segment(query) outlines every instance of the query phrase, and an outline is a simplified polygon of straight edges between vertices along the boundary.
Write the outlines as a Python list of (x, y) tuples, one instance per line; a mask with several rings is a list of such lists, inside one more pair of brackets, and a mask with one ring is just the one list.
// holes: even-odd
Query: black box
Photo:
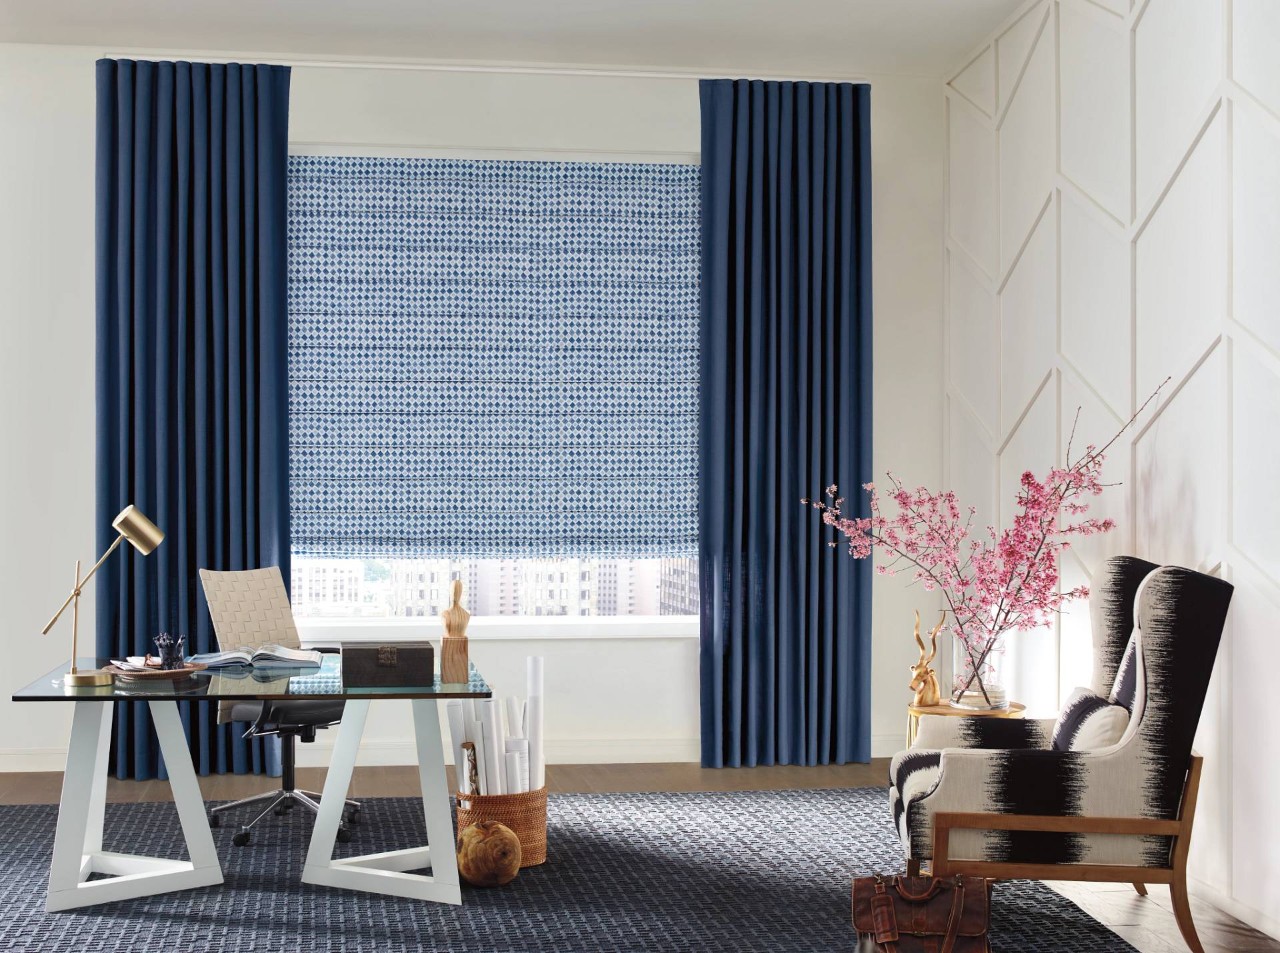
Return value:
[(434, 647), (427, 641), (385, 643), (342, 643), (343, 684), (347, 687), (421, 687), (434, 685)]

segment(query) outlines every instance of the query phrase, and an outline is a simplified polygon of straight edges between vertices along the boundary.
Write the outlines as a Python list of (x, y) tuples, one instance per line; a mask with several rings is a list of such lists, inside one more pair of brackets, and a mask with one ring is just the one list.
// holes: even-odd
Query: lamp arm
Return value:
[(84, 586), (125, 538), (121, 533), (114, 541), (108, 549), (80, 581), (79, 587), (75, 588), (54, 615), (42, 630), (42, 635), (47, 634), (52, 628), (66, 609), (82, 591)]

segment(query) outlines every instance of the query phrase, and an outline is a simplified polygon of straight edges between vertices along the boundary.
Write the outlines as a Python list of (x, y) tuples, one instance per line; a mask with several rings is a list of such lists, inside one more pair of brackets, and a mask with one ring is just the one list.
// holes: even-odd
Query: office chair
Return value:
[[(240, 827), (232, 842), (239, 847), (251, 843), (251, 829), (270, 813), (282, 816), (299, 804), (315, 815), (319, 812), (321, 794), (296, 788), (296, 742), (314, 743), (317, 731), (340, 722), (345, 702), (340, 698), (328, 700), (219, 701), (218, 723), (250, 722), (244, 737), (279, 736), (281, 744), (282, 780), (280, 792), (271, 791), (211, 808), (210, 826), (221, 827), (221, 814), (241, 808), (262, 805), (262, 811)], [(271, 643), (295, 649), (301, 647), (279, 566), (254, 570), (220, 572), (199, 570), (220, 650), (254, 649)], [(339, 827), (337, 840), (348, 843), (353, 835), (349, 827), (359, 822), (360, 803), (347, 799), (346, 823)]]

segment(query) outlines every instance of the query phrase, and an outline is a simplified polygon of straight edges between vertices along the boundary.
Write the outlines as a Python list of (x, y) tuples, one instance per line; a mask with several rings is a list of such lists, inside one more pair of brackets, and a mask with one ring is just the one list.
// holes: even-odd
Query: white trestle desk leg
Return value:
[[(306, 883), (458, 905), (462, 902), (454, 847), (451, 814), (436, 700), (412, 700), (423, 806), (429, 845), (336, 860), (332, 858), (370, 702), (347, 700), (324, 786), (319, 814), (314, 827), (302, 879)], [(430, 876), (408, 872), (431, 867)]]
[[(100, 701), (79, 701), (74, 704), (73, 723), (54, 844), (46, 908), (51, 913), (105, 902), (148, 897), (155, 894), (222, 883), (223, 878), (175, 701), (150, 701), (151, 712), (170, 777), (170, 781), (190, 858), (186, 861), (102, 851), (109, 746), (114, 703)], [(108, 875), (110, 879), (88, 881), (93, 873)]]

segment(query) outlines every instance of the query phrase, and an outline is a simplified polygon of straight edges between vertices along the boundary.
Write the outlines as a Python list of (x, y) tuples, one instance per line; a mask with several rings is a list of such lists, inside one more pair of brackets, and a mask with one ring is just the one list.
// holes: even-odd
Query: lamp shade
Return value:
[(129, 505), (113, 520), (112, 527), (144, 556), (148, 555), (165, 539), (165, 534), (144, 514), (133, 505)]

